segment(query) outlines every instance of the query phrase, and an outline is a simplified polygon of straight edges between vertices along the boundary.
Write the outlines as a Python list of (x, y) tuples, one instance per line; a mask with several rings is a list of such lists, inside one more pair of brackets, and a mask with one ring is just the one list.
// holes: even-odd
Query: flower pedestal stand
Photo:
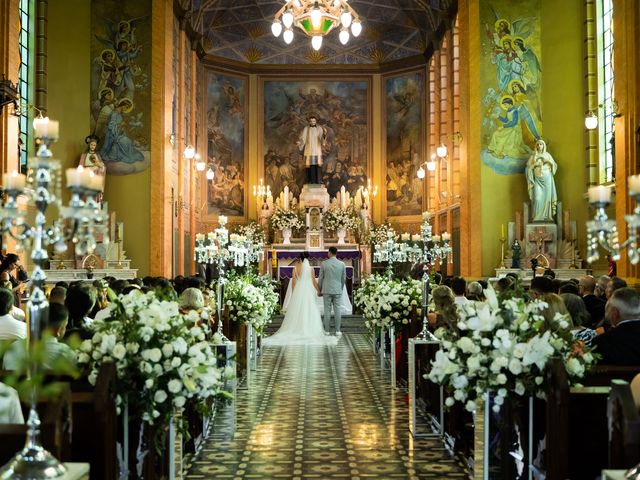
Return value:
[(337, 233), (338, 239), (337, 244), (342, 245), (346, 243), (345, 240), (345, 239), (347, 232), (345, 228), (339, 228), (338, 230), (337, 228)]
[[(437, 419), (432, 415), (429, 423), (434, 432), (426, 433), (418, 433), (417, 412), (416, 383), (416, 346), (421, 345), (426, 345), (439, 346), (440, 342), (434, 339), (429, 339), (420, 336), (413, 338), (409, 338), (408, 343), (408, 390), (409, 398), (410, 420), (409, 429), (414, 438), (442, 437), (444, 433), (443, 427), (444, 423), (443, 387), (439, 386), (439, 414)], [(431, 387), (437, 387), (434, 383)]]
[(289, 228), (286, 228), (282, 229), (283, 240), (283, 244), (287, 245), (290, 244), (291, 244), (291, 238), (292, 230)]
[(396, 349), (395, 342), (395, 327), (392, 326), (386, 329), (381, 327), (380, 331), (379, 356), (380, 364), (380, 368), (384, 370), (387, 366), (386, 357), (387, 357), (386, 350), (386, 341), (388, 336), (390, 343), (389, 363), (389, 367), (391, 370), (391, 384), (394, 389), (396, 386), (396, 358), (395, 353)]
[(249, 386), (251, 382), (252, 376), (252, 371), (257, 369), (257, 333), (251, 324), (246, 325), (246, 353), (245, 351), (246, 359), (246, 385)]

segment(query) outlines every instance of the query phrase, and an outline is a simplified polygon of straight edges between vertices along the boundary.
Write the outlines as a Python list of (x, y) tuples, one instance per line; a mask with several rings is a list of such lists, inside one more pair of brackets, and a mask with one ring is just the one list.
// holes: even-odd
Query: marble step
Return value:
[[(364, 325), (364, 318), (360, 315), (342, 315), (342, 324), (341, 329), (343, 332), (356, 333), (366, 333), (367, 329)], [(273, 317), (272, 322), (267, 326), (265, 330), (268, 334), (273, 333), (280, 327), (284, 317), (283, 315), (280, 315)]]

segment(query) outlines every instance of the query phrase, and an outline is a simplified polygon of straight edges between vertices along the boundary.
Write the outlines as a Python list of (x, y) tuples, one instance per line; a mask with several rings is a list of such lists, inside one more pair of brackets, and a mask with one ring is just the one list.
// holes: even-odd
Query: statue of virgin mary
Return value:
[(557, 170), (557, 164), (551, 155), (546, 151), (546, 144), (542, 139), (538, 139), (536, 143), (536, 147), (534, 152), (529, 159), (526, 166), (525, 173), (528, 185), (528, 192), (531, 203), (531, 207), (532, 221), (553, 221), (556, 213), (557, 197), (554, 176)]

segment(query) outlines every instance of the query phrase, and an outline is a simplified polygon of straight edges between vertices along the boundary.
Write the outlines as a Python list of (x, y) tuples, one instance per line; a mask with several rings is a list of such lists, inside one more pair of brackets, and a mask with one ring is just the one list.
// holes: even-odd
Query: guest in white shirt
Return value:
[(451, 284), (451, 288), (455, 296), (454, 301), (456, 305), (463, 306), (469, 303), (469, 300), (465, 297), (466, 291), (466, 280), (461, 277), (453, 277)]
[(24, 424), (24, 419), (18, 394), (16, 390), (0, 382), (0, 424)]
[(14, 306), (14, 295), (12, 291), (0, 287), (0, 340), (14, 340), (27, 338), (27, 329), (25, 323), (15, 319), (11, 314), (12, 307)]
[[(64, 305), (54, 303), (49, 305), (49, 318), (47, 326), (44, 332), (45, 344), (45, 352), (44, 369), (50, 369), (54, 366), (56, 361), (61, 358), (65, 358), (69, 363), (75, 363), (76, 357), (74, 350), (64, 343), (57, 341), (65, 335), (69, 312)], [(26, 362), (26, 340), (22, 340), (13, 343), (4, 356), (4, 368), (7, 370), (16, 370), (21, 368)]]

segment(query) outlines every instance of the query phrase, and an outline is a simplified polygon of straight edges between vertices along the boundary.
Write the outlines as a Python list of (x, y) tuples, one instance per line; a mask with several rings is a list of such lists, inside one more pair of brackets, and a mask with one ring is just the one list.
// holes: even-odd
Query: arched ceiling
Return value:
[(358, 38), (351, 37), (347, 45), (343, 45), (339, 42), (337, 30), (324, 37), (322, 48), (318, 51), (312, 50), (310, 40), (299, 28), (294, 28), (295, 38), (289, 46), (282, 39), (273, 37), (270, 27), (275, 14), (285, 3), (281, 0), (177, 0), (178, 6), (202, 54), (241, 63), (278, 65), (311, 64), (379, 65), (421, 55), (428, 57), (439, 42), (443, 34), (451, 24), (457, 10), (457, 0), (350, 0), (350, 4), (359, 15), (363, 25), (363, 31)]

